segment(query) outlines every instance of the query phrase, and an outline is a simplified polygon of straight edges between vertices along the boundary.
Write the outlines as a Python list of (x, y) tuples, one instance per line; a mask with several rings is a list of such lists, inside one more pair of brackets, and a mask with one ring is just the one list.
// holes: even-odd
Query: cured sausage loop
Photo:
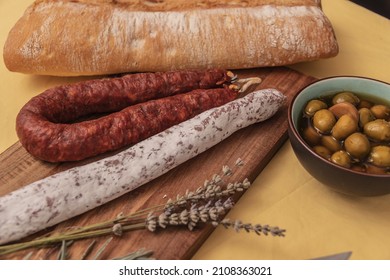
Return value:
[[(80, 160), (136, 143), (211, 108), (222, 105), (236, 98), (238, 92), (222, 85), (231, 80), (226, 71), (218, 69), (213, 69), (205, 71), (189, 71), (158, 73), (150, 73), (127, 75), (121, 78), (105, 79), (78, 83), (74, 85), (62, 86), (48, 90), (34, 98), (23, 107), (17, 116), (16, 129), (21, 143), (29, 153), (40, 159), (51, 162), (73, 161)], [(75, 123), (67, 123), (92, 113), (119, 111), (97, 119)]]
[(190, 119), (148, 138), (118, 153), (90, 163), (72, 168), (27, 185), (5, 196), (0, 197), (0, 244), (2, 244), (19, 239), (90, 210), (129, 192), (147, 183), (216, 145), (237, 131), (257, 122), (264, 121), (273, 116), (282, 106), (286, 99), (283, 94), (273, 89), (259, 90), (215, 108), (208, 110)]

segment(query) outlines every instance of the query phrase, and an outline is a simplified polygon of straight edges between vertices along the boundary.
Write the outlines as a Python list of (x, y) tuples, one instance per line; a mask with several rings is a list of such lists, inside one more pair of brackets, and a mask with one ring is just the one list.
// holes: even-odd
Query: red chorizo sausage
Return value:
[[(72, 161), (88, 158), (108, 151), (112, 151), (128, 145), (134, 144), (174, 125), (184, 121), (204, 111), (224, 104), (236, 98), (239, 92), (226, 86), (222, 88), (194, 90), (190, 92), (145, 102), (130, 106), (122, 110), (97, 119), (70, 124), (53, 122), (44, 115), (30, 110), (22, 109), (17, 118), (17, 133), (21, 143), (29, 153), (40, 159), (51, 162)], [(69, 118), (57, 117), (61, 120)], [(78, 109), (83, 112), (83, 109)]]
[(99, 79), (81, 82), (73, 84), (60, 86), (49, 89), (33, 98), (22, 108), (22, 112), (27, 110), (34, 112), (43, 116), (52, 122), (61, 123), (74, 121), (80, 117), (89, 115), (92, 113), (104, 113), (118, 111), (131, 105), (143, 102), (147, 100), (156, 99), (190, 91), (194, 89), (203, 89), (219, 87), (223, 84), (228, 82), (232, 79), (228, 75), (226, 70), (220, 69), (209, 69), (204, 71), (197, 70), (189, 71), (175, 71), (156, 73), (147, 73), (129, 74), (122, 77)]
[[(173, 101), (158, 102), (131, 109), (132, 113), (127, 113), (127, 110), (115, 115), (88, 122), (83, 122), (72, 125), (67, 124), (94, 113), (110, 113), (119, 111), (129, 106), (151, 100), (188, 92), (195, 89), (206, 89), (220, 87), (224, 84), (230, 82), (231, 78), (227, 71), (222, 69), (209, 69), (204, 71), (196, 70), (130, 74), (115, 78), (99, 79), (51, 88), (33, 98), (22, 108), (17, 117), (16, 124), (16, 129), (20, 142), (33, 155), (41, 159), (54, 162), (79, 160), (127, 145), (154, 134), (159, 131), (152, 125), (156, 118), (156, 112), (161, 112), (158, 106), (163, 107)], [(139, 114), (154, 121), (143, 127), (143, 121)], [(137, 129), (147, 129), (148, 133), (135, 131)], [(131, 138), (128, 131), (132, 131)]]

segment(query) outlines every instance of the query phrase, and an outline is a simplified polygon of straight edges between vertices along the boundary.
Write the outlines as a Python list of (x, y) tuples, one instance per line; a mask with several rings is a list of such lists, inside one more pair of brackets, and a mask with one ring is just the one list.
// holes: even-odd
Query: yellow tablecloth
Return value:
[[(243, 233), (238, 233), (218, 227), (195, 255), (193, 259), (306, 259), (346, 251), (353, 251), (351, 259), (390, 259), (390, 195), (378, 197), (364, 198), (352, 197), (339, 194), (327, 189), (311, 177), (299, 164), (293, 153), (289, 142), (286, 142), (227, 217), (248, 222), (272, 225), (287, 229), (286, 238), (276, 238)], [(346, 0), (323, 0), (323, 9), (332, 22), (340, 47), (340, 54), (335, 58), (291, 66), (295, 69), (318, 78), (337, 75), (359, 75), (383, 80), (390, 83), (390, 21)], [(30, 98), (48, 88), (61, 83), (77, 80), (79, 78), (61, 78), (27, 75), (9, 72), (1, 60), (0, 67), (0, 153), (17, 141), (14, 126), (17, 112)], [(8, 32), (32, 0), (0, 1), (0, 38), (1, 52)]]

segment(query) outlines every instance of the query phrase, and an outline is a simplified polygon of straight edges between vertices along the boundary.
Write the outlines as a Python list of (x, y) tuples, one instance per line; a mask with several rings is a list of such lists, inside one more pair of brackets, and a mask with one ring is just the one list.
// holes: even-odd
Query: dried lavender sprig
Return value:
[(165, 206), (165, 210), (170, 208), (180, 206), (178, 207), (183, 207), (188, 205), (188, 203), (196, 203), (200, 201), (206, 201), (213, 198), (217, 199), (234, 195), (237, 193), (242, 192), (248, 189), (252, 183), (246, 178), (241, 182), (228, 183), (226, 187), (222, 188), (221, 186), (216, 184), (212, 181), (206, 180), (204, 186), (200, 187), (194, 192), (187, 190), (184, 195), (178, 195), (175, 200), (169, 199)]
[(108, 238), (98, 250), (95, 255), (94, 258), (94, 260), (98, 260), (107, 247), (111, 241), (112, 241), (113, 237), (109, 237), (111, 238)]
[(166, 211), (157, 216), (151, 212), (148, 216), (145, 221), (145, 226), (148, 230), (153, 232), (160, 228), (166, 229), (169, 226), (173, 226), (186, 225), (189, 230), (193, 230), (200, 222), (205, 223), (209, 222), (218, 221), (224, 215), (233, 207), (234, 203), (232, 199), (230, 198), (223, 201), (219, 199), (213, 203), (210, 200), (207, 204), (199, 206), (193, 203), (188, 211), (188, 209), (184, 209), (179, 212), (172, 212)]
[(29, 260), (33, 254), (33, 252), (30, 252), (26, 254), (23, 258), (23, 260)]
[(229, 176), (233, 174), (233, 173), (230, 167), (226, 165), (225, 164), (222, 168), (222, 171), (225, 176)]
[[(120, 235), (122, 231), (126, 231), (140, 229), (146, 228), (151, 231), (154, 231), (156, 226), (153, 221), (154, 216), (149, 215), (146, 219), (146, 223), (141, 219), (127, 221), (125, 215), (115, 219), (118, 222), (112, 226), (112, 223), (103, 223), (96, 226), (86, 226), (87, 230), (78, 229), (74, 231), (66, 232), (58, 235), (45, 237), (27, 242), (23, 243), (7, 245), (0, 247), (0, 255), (4, 254), (8, 254), (17, 251), (33, 247), (45, 246), (53, 244), (60, 243), (65, 240), (75, 240), (87, 238), (92, 237), (96, 237), (102, 235), (106, 235), (110, 233), (114, 233), (116, 235)], [(176, 215), (171, 215), (169, 223), (172, 225), (175, 223)], [(101, 226), (102, 224), (111, 226), (109, 228)], [(181, 223), (183, 223), (183, 215), (181, 218)]]
[(253, 232), (259, 235), (266, 235), (270, 234), (274, 236), (284, 237), (286, 230), (278, 227), (272, 227), (268, 225), (255, 224), (247, 223), (243, 223), (239, 220), (232, 221), (228, 219), (219, 220), (227, 213), (227, 211), (233, 207), (233, 200), (229, 197), (226, 201), (219, 200), (213, 203), (209, 202), (207, 204), (199, 206), (195, 204), (191, 205), (190, 210), (185, 209), (178, 213), (170, 213), (164, 212), (157, 216), (151, 213), (146, 220), (146, 228), (150, 231), (155, 232), (159, 227), (164, 229), (170, 226), (181, 226), (186, 225), (191, 232), (200, 223), (210, 223), (215, 226), (222, 225), (226, 228), (232, 228), (238, 232), (244, 230), (247, 232)]
[[(216, 174), (212, 175), (211, 180), (205, 180), (202, 186), (194, 191), (187, 190), (184, 195), (177, 195), (176, 199), (169, 199), (166, 204), (165, 208), (177, 206), (186, 206), (188, 202), (195, 203), (201, 200), (206, 200), (213, 197), (221, 197), (234, 194), (236, 192), (241, 192), (245, 189), (249, 188), (250, 184), (249, 180), (245, 179), (242, 183), (244, 189), (238, 189), (230, 188), (230, 193), (222, 189), (220, 183), (223, 183), (223, 177), (230, 176), (234, 173), (234, 170), (227, 165), (224, 165), (221, 170), (221, 174)], [(238, 158), (235, 163), (235, 167), (241, 167), (244, 165), (244, 161), (240, 158)]]
[(86, 250), (84, 252), (81, 257), (81, 260), (85, 260), (87, 257), (92, 251), (96, 243), (96, 240), (93, 240), (88, 246)]
[[(78, 232), (74, 234), (65, 233), (46, 237), (37, 239), (30, 241), (13, 244), (8, 245), (4, 245), (0, 247), (0, 255), (4, 255), (25, 249), (33, 247), (42, 247), (60, 243), (64, 240), (68, 241), (71, 240), (73, 241), (92, 237), (96, 237), (109, 234), (113, 232), (112, 228), (105, 228), (92, 231), (82, 232)], [(128, 231), (141, 229), (145, 229), (145, 225), (142, 221), (141, 223), (137, 223), (128, 225), (122, 227), (122, 231)]]
[(117, 223), (112, 227), (112, 231), (114, 235), (118, 236), (122, 236), (123, 232), (123, 227), (121, 223)]
[(68, 247), (73, 244), (73, 240), (67, 241), (63, 240), (61, 244), (61, 247), (57, 257), (57, 260), (63, 260), (67, 259), (68, 255)]
[(259, 235), (263, 234), (266, 235), (270, 234), (274, 236), (284, 237), (285, 235), (286, 230), (285, 229), (281, 229), (278, 227), (272, 227), (268, 225), (264, 225), (256, 224), (254, 225), (250, 223), (243, 223), (239, 220), (237, 220), (231, 221), (230, 219), (226, 218), (218, 223), (226, 228), (232, 228), (236, 230), (238, 232), (242, 230), (244, 230), (247, 232), (253, 232)]

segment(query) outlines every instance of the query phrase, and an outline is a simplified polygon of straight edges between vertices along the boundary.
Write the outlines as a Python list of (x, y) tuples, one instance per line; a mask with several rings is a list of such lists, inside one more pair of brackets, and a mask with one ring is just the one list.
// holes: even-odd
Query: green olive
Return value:
[(336, 122), (336, 119), (332, 112), (326, 109), (321, 109), (314, 114), (313, 119), (313, 124), (316, 129), (322, 133), (329, 133), (332, 129)]
[(370, 109), (373, 115), (378, 119), (387, 119), (390, 115), (390, 108), (387, 106), (379, 104), (372, 106)]
[(376, 166), (371, 164), (367, 164), (365, 170), (366, 173), (381, 175), (383, 175), (387, 174), (385, 168)]
[(379, 141), (390, 141), (390, 123), (382, 119), (376, 119), (376, 120), (369, 122), (364, 125), (364, 133), (370, 138)]
[(303, 130), (303, 134), (302, 134), (304, 139), (311, 145), (315, 145), (319, 143), (321, 139), (321, 135), (317, 133), (317, 132), (312, 126), (308, 126)]
[(332, 152), (334, 152), (338, 151), (342, 149), (342, 145), (341, 144), (338, 140), (331, 136), (328, 135), (326, 136), (321, 137), (321, 144), (327, 148)]
[(314, 99), (308, 102), (305, 108), (305, 113), (309, 116), (313, 116), (315, 113), (316, 112), (322, 109), (326, 109), (327, 108), (327, 104), (324, 102), (323, 101)]
[(364, 108), (368, 108), (368, 109), (372, 107), (373, 104), (369, 101), (367, 100), (361, 100), (359, 104), (358, 103), (358, 107), (359, 109)]
[(341, 116), (337, 121), (332, 130), (332, 136), (338, 140), (342, 140), (346, 138), (353, 133), (357, 131), (358, 127), (357, 121), (349, 115), (345, 115)]
[(371, 121), (375, 120), (375, 116), (373, 114), (370, 109), (366, 108), (362, 108), (358, 110), (359, 114), (359, 123), (360, 127), (364, 127), (364, 125)]
[(329, 159), (332, 153), (331, 152), (328, 148), (325, 147), (320, 145), (317, 145), (313, 147), (314, 152), (321, 156), (322, 157), (326, 159)]
[(351, 167), (351, 159), (349, 155), (346, 151), (341, 150), (332, 154), (331, 159), (330, 157), (331, 162), (344, 167), (349, 168)]
[(335, 104), (344, 102), (348, 102), (354, 104), (352, 105), (356, 105), (359, 104), (360, 100), (359, 99), (356, 95), (351, 92), (341, 92), (337, 94), (332, 98), (332, 103)]
[(366, 167), (363, 165), (353, 165), (352, 164), (351, 169), (358, 172), (366, 172)]
[(353, 157), (358, 159), (362, 159), (366, 157), (369, 154), (371, 146), (369, 141), (367, 137), (363, 134), (359, 132), (355, 132), (346, 138), (344, 144), (345, 150)]
[(371, 162), (375, 165), (381, 167), (390, 167), (390, 148), (389, 146), (385, 146), (381, 145), (380, 146), (376, 146), (372, 148), (370, 153), (369, 156), (369, 162)]

